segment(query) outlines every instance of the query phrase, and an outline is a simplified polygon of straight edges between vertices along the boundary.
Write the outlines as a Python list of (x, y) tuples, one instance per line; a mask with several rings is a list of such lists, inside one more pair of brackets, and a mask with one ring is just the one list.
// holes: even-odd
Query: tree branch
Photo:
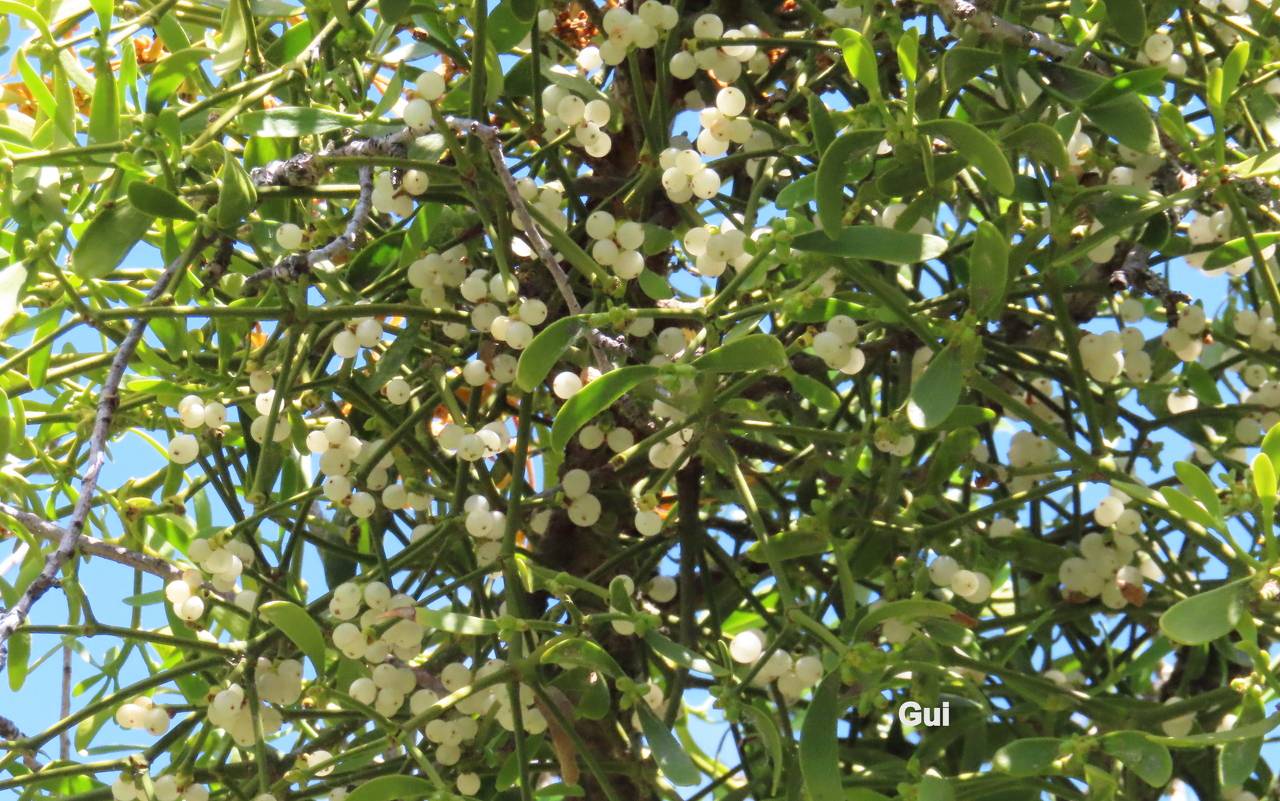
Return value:
[[(1078, 53), (1076, 47), (1060, 42), (1044, 34), (994, 15), (968, 0), (939, 0), (939, 5), (949, 17), (967, 24), (988, 38), (998, 42), (1007, 43), (1029, 50), (1035, 50), (1057, 59), (1066, 59)], [(1090, 51), (1081, 51), (1081, 65), (1102, 74), (1111, 74), (1110, 67)]]
[[(103, 384), (78, 497), (68, 527), (60, 533), (58, 547), (47, 556), (44, 568), (15, 604), (0, 617), (0, 668), (7, 661), (7, 640), (26, 619), (32, 607), (56, 582), (56, 575), (76, 551), (92, 504), (100, 473), (105, 461), (105, 449), (119, 401), (119, 388), (128, 365), (147, 327), (149, 319), (137, 319), (117, 350)], [(153, 302), (165, 292), (175, 275), (194, 258), (208, 240), (198, 236), (185, 251), (165, 267), (146, 296), (144, 303)]]
[[(83, 555), (102, 558), (158, 577), (167, 582), (182, 578), (183, 570), (163, 558), (136, 551), (87, 535), (81, 534), (75, 551)], [(16, 520), (30, 533), (49, 542), (61, 542), (68, 532), (37, 515), (0, 501), (0, 514)], [(207, 584), (205, 590), (230, 602), (233, 598), (231, 594), (219, 591)]]
[[(359, 193), (349, 221), (343, 232), (323, 246), (304, 253), (289, 255), (270, 267), (257, 271), (245, 281), (245, 294), (255, 294), (259, 285), (269, 280), (293, 281), (310, 272), (314, 265), (323, 261), (330, 261), (353, 250), (367, 226), (373, 207), (374, 172), (372, 166), (364, 165), (358, 171)], [(356, 140), (319, 154), (303, 153), (286, 160), (274, 162), (252, 171), (251, 176), (256, 186), (279, 186), (302, 187), (314, 186), (327, 169), (326, 158), (336, 156), (369, 156), (404, 155), (406, 144), (415, 136), (408, 128), (387, 135)]]
[[(497, 171), (504, 190), (520, 221), (532, 247), (552, 277), (571, 315), (578, 315), (583, 312), (573, 292), (567, 275), (555, 257), (528, 209), (524, 199), (519, 193), (514, 177), (506, 163), (496, 127), (470, 119), (450, 117), (448, 122), (457, 132), (474, 136), (480, 140)], [(592, 352), (598, 367), (603, 373), (612, 369), (612, 365), (604, 354), (604, 349), (617, 350), (624, 346), (593, 328), (590, 332)]]

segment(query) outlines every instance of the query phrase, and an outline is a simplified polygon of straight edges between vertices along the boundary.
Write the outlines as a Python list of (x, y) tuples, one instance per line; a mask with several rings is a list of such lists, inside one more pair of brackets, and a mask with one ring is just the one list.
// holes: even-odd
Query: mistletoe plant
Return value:
[[(0, 654), (10, 689), (0, 694), (0, 798), (137, 801), (384, 801), (418, 798), (669, 800), (1254, 799), (1277, 793), (1263, 744), (1277, 724), (1280, 546), (1275, 530), (1279, 452), (1280, 18), (1268, 0), (1040, 0), (1024, 3), (953, 0), (473, 0), (0, 0), (0, 334)], [(898, 714), (905, 703), (948, 710), (945, 727)]]

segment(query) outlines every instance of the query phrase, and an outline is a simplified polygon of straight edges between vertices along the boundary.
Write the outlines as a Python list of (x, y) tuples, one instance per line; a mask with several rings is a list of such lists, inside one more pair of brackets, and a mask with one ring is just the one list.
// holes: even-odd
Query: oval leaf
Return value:
[(905, 232), (871, 225), (856, 225), (840, 228), (833, 236), (824, 231), (813, 231), (797, 236), (791, 245), (799, 250), (841, 257), (866, 259), (897, 264), (913, 264), (936, 258), (946, 251), (947, 241), (934, 235)]
[(944, 422), (956, 407), (961, 392), (964, 371), (958, 348), (946, 347), (930, 360), (923, 373), (914, 385), (907, 406), (907, 417), (916, 429), (931, 429)]
[(1159, 620), (1159, 628), (1171, 640), (1184, 645), (1196, 645), (1209, 642), (1229, 634), (1234, 629), (1242, 610), (1241, 597), (1245, 578), (1209, 591), (1189, 597), (1178, 602), (1162, 614)]
[(1013, 741), (1002, 747), (995, 754), (991, 763), (997, 770), (1016, 776), (1029, 776), (1040, 775), (1051, 771), (1054, 761), (1058, 758), (1063, 742), (1057, 738), (1035, 737)]
[(575, 668), (580, 667), (602, 673), (614, 678), (622, 678), (625, 674), (614, 658), (598, 644), (582, 637), (567, 637), (547, 647), (540, 658), (543, 664), (555, 664), (565, 668)]
[(882, 604), (872, 610), (858, 622), (854, 634), (856, 640), (884, 621), (892, 619), (906, 622), (929, 618), (949, 618), (956, 613), (955, 607), (943, 602), (924, 599), (906, 599)]
[(105, 208), (93, 219), (80, 237), (72, 253), (71, 262), (73, 272), (84, 278), (102, 278), (112, 273), (152, 225), (153, 217), (125, 203), (116, 203)]
[(177, 195), (164, 188), (142, 181), (134, 181), (128, 185), (127, 195), (131, 204), (139, 210), (152, 216), (193, 221), (198, 217), (197, 212)]
[(873, 100), (880, 100), (881, 94), (878, 76), (877, 59), (874, 48), (860, 32), (847, 28), (835, 30), (833, 37), (842, 49), (843, 58), (851, 74), (867, 91)]
[(243, 113), (237, 117), (236, 124), (241, 131), (249, 135), (272, 138), (292, 138), (325, 133), (357, 125), (362, 121), (358, 117), (321, 108), (284, 106), (270, 109)]
[(649, 747), (661, 771), (672, 784), (686, 787), (700, 784), (701, 773), (686, 752), (684, 748), (666, 726), (655, 716), (646, 702), (635, 705)]
[(843, 801), (844, 797), (838, 750), (837, 723), (844, 707), (839, 703), (840, 680), (838, 671), (828, 675), (817, 688), (805, 716), (800, 735), (799, 756), (801, 775), (811, 801)]
[(530, 393), (545, 380), (552, 368), (585, 325), (580, 317), (563, 317), (550, 324), (537, 334), (521, 354), (518, 361), (516, 383), (519, 388)]
[(1062, 137), (1054, 128), (1043, 123), (1032, 122), (1020, 127), (1003, 138), (1005, 147), (1023, 151), (1040, 161), (1061, 171), (1068, 170), (1070, 165), (1069, 154)]
[[(819, 219), (826, 231), (836, 231), (840, 229), (845, 208), (844, 190), (849, 178), (850, 163), (856, 153), (876, 145), (883, 139), (884, 130), (875, 129), (868, 131), (857, 131), (840, 136), (831, 143), (822, 154), (815, 175), (814, 195), (817, 201)], [(779, 194), (780, 203), (783, 197)]]
[(416, 619), (418, 623), (429, 629), (444, 631), (451, 634), (467, 636), (488, 636), (498, 633), (499, 628), (496, 620), (478, 617), (450, 611), (422, 608), (416, 610)]
[(212, 216), (219, 229), (227, 230), (236, 228), (256, 203), (257, 199), (256, 187), (238, 159), (227, 150), (224, 157), (224, 166), (220, 176), (221, 186), (217, 202), (213, 209)]
[(632, 365), (613, 370), (590, 383), (567, 401), (561, 408), (554, 420), (550, 437), (551, 448), (556, 451), (563, 451), (571, 437), (594, 416), (607, 409), (621, 397), (642, 383), (658, 375), (658, 368), (650, 365)]
[(926, 135), (945, 139), (979, 171), (995, 191), (1002, 195), (1011, 196), (1014, 190), (1014, 174), (1007, 157), (998, 145), (987, 135), (969, 123), (953, 119), (938, 119), (919, 123), (919, 130)]
[(981, 221), (976, 229), (969, 262), (969, 284), (968, 288), (972, 309), (983, 319), (1000, 317), (1007, 289), (1009, 244), (1006, 237), (991, 222)]
[(769, 334), (760, 333), (747, 335), (729, 342), (704, 354), (693, 361), (693, 366), (701, 371), (714, 373), (737, 372), (778, 369), (786, 366), (788, 362), (785, 348), (777, 338)]
[(310, 613), (300, 606), (289, 601), (277, 600), (262, 605), (259, 610), (261, 616), (279, 629), (305, 654), (310, 658), (318, 672), (323, 672), (325, 661), (325, 639), (322, 631)]
[(435, 786), (427, 780), (419, 777), (403, 775), (384, 775), (370, 780), (358, 786), (346, 796), (347, 801), (407, 801), (411, 799), (425, 798), (436, 792)]
[(1172, 759), (1166, 746), (1153, 741), (1144, 733), (1137, 731), (1120, 731), (1108, 734), (1102, 738), (1101, 742), (1103, 750), (1117, 759), (1143, 781), (1154, 787), (1162, 787), (1169, 782), (1172, 775)]

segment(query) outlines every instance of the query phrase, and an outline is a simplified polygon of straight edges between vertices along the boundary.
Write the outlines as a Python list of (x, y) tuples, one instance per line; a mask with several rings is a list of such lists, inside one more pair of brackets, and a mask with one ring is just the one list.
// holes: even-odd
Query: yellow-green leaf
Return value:
[(325, 661), (325, 641), (323, 633), (319, 625), (308, 611), (293, 602), (278, 599), (264, 604), (258, 609), (261, 617), (276, 627), (297, 646), (315, 665), (317, 673), (323, 673)]
[(1012, 195), (1014, 188), (1014, 174), (1007, 157), (994, 140), (973, 125), (956, 119), (941, 119), (922, 122), (917, 126), (923, 134), (944, 139), (960, 154), (964, 156), (980, 173), (997, 193), (1006, 196)]

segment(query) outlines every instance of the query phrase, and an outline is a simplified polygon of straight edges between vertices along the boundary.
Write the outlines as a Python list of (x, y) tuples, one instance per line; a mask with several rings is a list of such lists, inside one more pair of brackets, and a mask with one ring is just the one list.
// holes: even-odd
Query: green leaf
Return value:
[[(804, 205), (814, 200), (816, 195), (817, 173), (812, 172), (802, 177), (789, 182), (779, 191), (775, 200), (776, 205), (782, 209), (793, 209)], [(1276, 169), (1280, 169), (1279, 163)], [(1276, 160), (1280, 163), (1280, 159)]]
[(325, 662), (325, 642), (324, 635), (319, 625), (306, 609), (292, 602), (284, 600), (275, 600), (262, 605), (259, 609), (260, 616), (276, 627), (297, 646), (313, 663), (318, 673), (323, 673)]
[(346, 796), (347, 801), (409, 801), (413, 799), (428, 798), (436, 793), (435, 785), (421, 777), (402, 775), (384, 775), (372, 779), (358, 786)]
[(914, 83), (918, 75), (918, 54), (919, 28), (908, 28), (899, 39), (896, 48), (896, 52), (900, 69), (903, 75), (909, 83)]
[(1031, 122), (1018, 128), (1004, 137), (1003, 141), (1004, 147), (1023, 151), (1040, 161), (1061, 171), (1069, 170), (1070, 164), (1069, 154), (1062, 137), (1054, 128), (1043, 123)]
[(1014, 776), (1030, 776), (1041, 775), (1052, 771), (1054, 761), (1058, 758), (1063, 742), (1059, 738), (1043, 737), (1033, 737), (1013, 741), (997, 750), (992, 760), (992, 764), (996, 769)]
[(999, 53), (989, 49), (956, 46), (947, 50), (942, 61), (942, 72), (945, 89), (949, 93), (967, 84), (974, 78), (982, 74), (998, 63), (1000, 59)]
[(1230, 169), (1233, 174), (1241, 178), (1263, 177), (1275, 174), (1280, 171), (1280, 148), (1263, 152), (1232, 165)]
[(859, 31), (843, 28), (835, 30), (832, 37), (841, 46), (844, 61), (852, 76), (860, 82), (874, 101), (879, 101), (882, 97), (878, 78), (877, 59), (874, 48)]
[(512, 11), (516, 18), (527, 24), (532, 22), (536, 15), (538, 8), (538, 4), (537, 0), (509, 0)]
[(152, 225), (153, 218), (128, 204), (116, 202), (105, 206), (90, 223), (78, 240), (71, 256), (72, 272), (84, 278), (102, 278), (112, 273)]
[(950, 780), (944, 777), (927, 774), (922, 776), (917, 788), (917, 801), (954, 801), (955, 795), (955, 790)]
[[(1204, 269), (1215, 269), (1228, 266), (1243, 259), (1252, 259), (1252, 254), (1246, 237), (1240, 237), (1223, 243), (1210, 252), (1204, 263)], [(1253, 234), (1253, 239), (1258, 248), (1262, 249), (1280, 242), (1280, 232), (1272, 231)]]
[(22, 290), (27, 277), (27, 270), (23, 263), (19, 262), (7, 266), (0, 270), (0, 331), (15, 316), (20, 308), (19, 302)]
[(1163, 91), (1167, 69), (1161, 65), (1139, 69), (1129, 70), (1104, 81), (1091, 91), (1081, 103), (1086, 107), (1106, 103), (1127, 94), (1159, 95)]
[(885, 603), (868, 612), (857, 624), (854, 631), (854, 638), (859, 639), (883, 622), (892, 619), (906, 622), (930, 618), (949, 618), (956, 613), (955, 607), (943, 602), (924, 599), (905, 599)]
[(809, 801), (845, 801), (839, 762), (839, 741), (837, 735), (837, 723), (844, 709), (839, 699), (840, 687), (839, 670), (827, 675), (817, 688), (805, 714), (801, 730), (799, 745), (800, 772)]
[(1137, 95), (1128, 94), (1100, 104), (1089, 105), (1083, 109), (1087, 117), (1099, 128), (1122, 144), (1142, 153), (1153, 153), (1159, 146), (1158, 138), (1149, 108)]
[(177, 195), (162, 187), (143, 181), (132, 181), (127, 188), (127, 195), (131, 204), (140, 211), (152, 216), (193, 221), (198, 218), (198, 213)]
[(115, 75), (105, 57), (99, 59), (95, 69), (95, 83), (91, 106), (89, 124), (89, 140), (94, 143), (111, 142), (119, 139), (119, 119), (118, 96), (116, 88)]
[(784, 368), (788, 363), (786, 349), (776, 337), (765, 333), (757, 333), (740, 337), (703, 354), (692, 362), (693, 367), (703, 372), (713, 373), (763, 371)]
[(1280, 464), (1280, 423), (1276, 423), (1264, 436), (1260, 446), (1261, 452), (1266, 454), (1271, 460), (1273, 465)]
[(1207, 530), (1219, 528), (1221, 524), (1219, 520), (1213, 516), (1202, 506), (1189, 496), (1177, 489), (1170, 487), (1164, 487), (1159, 491), (1167, 506), (1185, 521), (1196, 523)]
[(173, 53), (156, 64), (147, 83), (146, 107), (148, 112), (156, 114), (170, 97), (174, 94), (185, 79), (196, 72), (202, 62), (215, 52), (207, 47), (193, 47)]
[(1146, 18), (1143, 2), (1139, 0), (1106, 0), (1106, 9), (1109, 22), (1122, 39), (1132, 45), (1140, 45), (1145, 41), (1146, 25)]
[(556, 363), (578, 335), (585, 324), (581, 317), (570, 316), (558, 319), (539, 332), (520, 355), (517, 366), (516, 386), (527, 392), (531, 392), (541, 385)]
[(220, 28), (220, 45), (213, 61), (213, 72), (220, 77), (224, 77), (239, 70), (245, 59), (248, 39), (248, 27), (252, 20), (246, 19), (244, 11), (245, 0), (230, 0), (225, 7)]
[(822, 382), (807, 375), (792, 371), (787, 377), (792, 389), (816, 408), (832, 413), (841, 407), (841, 398), (836, 392)]
[(918, 126), (919, 131), (926, 135), (945, 139), (978, 170), (996, 192), (1007, 197), (1014, 193), (1014, 174), (1007, 157), (997, 144), (986, 134), (969, 123), (954, 119), (940, 119), (922, 122)]
[(1242, 597), (1248, 578), (1234, 581), (1212, 590), (1183, 599), (1164, 612), (1159, 619), (1159, 628), (1170, 640), (1185, 645), (1197, 645), (1213, 641), (1230, 633), (1235, 626), (1243, 610)]
[(955, 408), (960, 396), (963, 382), (964, 369), (958, 347), (947, 346), (930, 360), (923, 373), (913, 386), (907, 406), (907, 416), (912, 426), (921, 430), (933, 428), (945, 421)]
[(830, 111), (826, 104), (817, 93), (810, 93), (807, 97), (807, 104), (809, 115), (809, 122), (813, 140), (817, 153), (821, 154), (828, 148), (835, 138), (835, 124), (832, 119)]
[(645, 642), (658, 654), (677, 665), (702, 672), (710, 671), (713, 675), (720, 676), (729, 675), (729, 671), (670, 639), (653, 628), (645, 631), (644, 638)]
[[(1259, 735), (1223, 744), (1219, 747), (1217, 763), (1218, 775), (1220, 785), (1226, 787), (1242, 785), (1253, 773), (1258, 766), (1264, 737)], [(1265, 709), (1260, 699), (1247, 695), (1243, 702), (1241, 713), (1234, 725), (1242, 727), (1259, 723), (1265, 719)]]
[(362, 121), (359, 117), (322, 108), (284, 106), (269, 109), (241, 113), (236, 120), (237, 129), (248, 135), (272, 138), (292, 138), (325, 133), (359, 125)]
[(257, 192), (252, 180), (238, 159), (227, 150), (224, 154), (224, 165), (220, 177), (221, 186), (217, 202), (212, 211), (212, 216), (217, 227), (223, 230), (231, 230), (236, 228), (257, 202)]
[(1144, 782), (1154, 787), (1162, 787), (1169, 782), (1172, 775), (1172, 760), (1167, 747), (1150, 739), (1147, 734), (1137, 731), (1120, 731), (1107, 734), (1101, 740), (1102, 750), (1115, 757)]
[(626, 675), (613, 657), (594, 641), (582, 637), (570, 636), (559, 640), (545, 649), (540, 658), (542, 664), (555, 664), (567, 669), (579, 667), (602, 673), (616, 679)]
[(823, 151), (817, 168), (814, 189), (819, 218), (825, 231), (840, 231), (846, 204), (844, 190), (849, 181), (849, 168), (855, 154), (874, 145), (883, 139), (884, 132), (880, 129), (867, 129), (844, 134), (837, 138)]
[(1235, 91), (1243, 74), (1250, 56), (1250, 43), (1246, 40), (1238, 41), (1223, 62), (1221, 69), (1221, 82), (1210, 81), (1210, 105), (1220, 109), (1224, 108), (1231, 98)]
[(646, 268), (642, 271), (637, 280), (640, 287), (646, 296), (653, 300), (665, 300), (674, 296), (674, 292), (670, 286), (666, 278)]
[(1215, 520), (1221, 520), (1222, 512), (1217, 490), (1212, 481), (1202, 469), (1192, 463), (1184, 461), (1174, 463), (1174, 469), (1177, 476), (1194, 498), (1199, 501)]
[(0, 16), (8, 14), (14, 14), (30, 22), (40, 33), (47, 42), (52, 43), (53, 38), (46, 18), (33, 8), (36, 4), (28, 1), (24, 2), (17, 2), (13, 0), (0, 0)]
[(924, 235), (869, 225), (856, 225), (840, 228), (833, 239), (826, 231), (812, 231), (796, 237), (791, 245), (798, 250), (840, 257), (865, 259), (898, 264), (913, 264), (936, 258), (946, 251), (947, 241), (931, 234)]
[(442, 631), (452, 634), (467, 636), (489, 636), (498, 633), (499, 628), (496, 620), (447, 611), (427, 608), (419, 608), (416, 613), (416, 621), (428, 629)]
[(983, 221), (978, 224), (975, 233), (969, 261), (969, 292), (971, 308), (981, 319), (998, 318), (1003, 307), (1007, 290), (1009, 247), (1007, 237), (989, 222)]
[(674, 785), (686, 787), (698, 785), (701, 780), (701, 773), (691, 759), (684, 748), (667, 727), (654, 714), (646, 703), (638, 703), (635, 707), (639, 717), (645, 738), (662, 774)]
[(18, 692), (24, 684), (28, 674), (31, 644), (30, 633), (20, 629), (12, 634), (8, 642), (9, 652), (7, 666), (8, 680), (11, 691)]
[(657, 376), (659, 372), (658, 368), (650, 365), (630, 365), (608, 372), (591, 382), (566, 402), (555, 417), (550, 436), (550, 449), (562, 453), (571, 437), (592, 418), (610, 407), (620, 398), (641, 384)]
[(1274, 508), (1276, 504), (1277, 484), (1277, 477), (1273, 461), (1264, 453), (1257, 453), (1252, 463), (1252, 475), (1255, 493), (1264, 505), (1269, 505)]

